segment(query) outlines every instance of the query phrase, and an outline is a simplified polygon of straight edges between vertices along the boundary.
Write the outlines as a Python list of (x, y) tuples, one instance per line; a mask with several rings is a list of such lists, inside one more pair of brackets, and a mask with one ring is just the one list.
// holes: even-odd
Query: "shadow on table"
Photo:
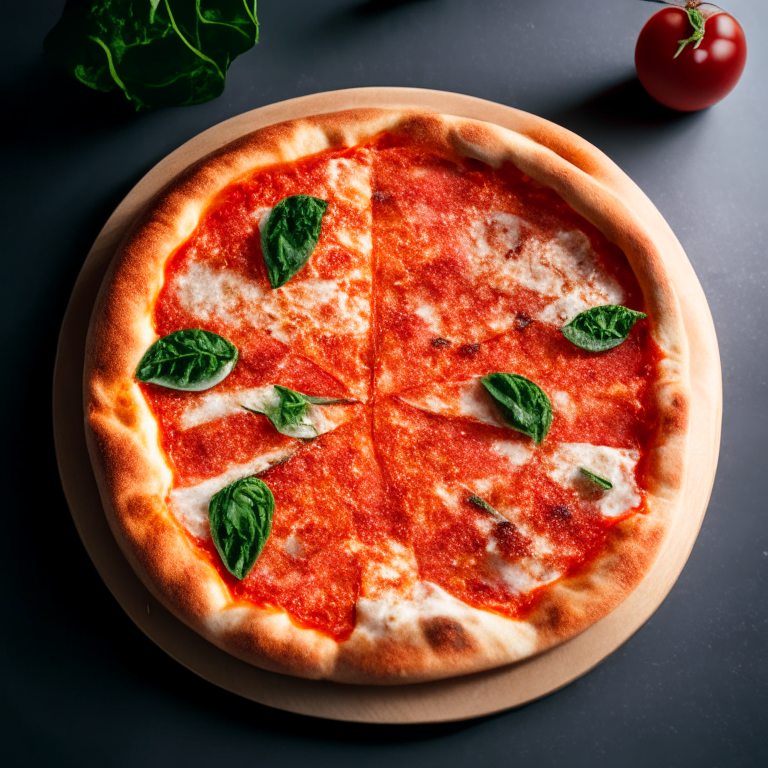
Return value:
[(397, 7), (424, 3), (425, 2), (433, 2), (436, 0), (366, 0), (357, 4), (347, 12), (350, 16), (363, 17), (372, 17), (381, 15), (386, 13)]
[(695, 119), (699, 113), (688, 113), (675, 111), (660, 104), (650, 97), (637, 78), (628, 77), (600, 92), (590, 96), (583, 101), (569, 106), (541, 113), (542, 117), (569, 128), (579, 133), (579, 126), (600, 124), (626, 128), (652, 128), (673, 125)]
[(134, 109), (121, 93), (115, 92), (105, 93), (96, 91), (83, 85), (48, 63), (41, 54), (40, 58), (24, 72), (14, 79), (13, 84), (0, 90), (0, 100), (5, 106), (6, 114), (14, 116), (12, 120), (7, 120), (4, 126), (5, 140), (35, 142), (53, 137), (83, 136), (112, 129), (117, 126), (132, 121), (137, 115)]

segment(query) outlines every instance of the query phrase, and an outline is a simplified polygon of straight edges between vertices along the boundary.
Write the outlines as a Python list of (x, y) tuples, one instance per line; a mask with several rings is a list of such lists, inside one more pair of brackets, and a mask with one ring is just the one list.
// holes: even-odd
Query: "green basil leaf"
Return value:
[(187, 329), (173, 332), (157, 340), (146, 352), (139, 363), (135, 375), (138, 380), (174, 389), (188, 391), (201, 391), (211, 388), (223, 380), (233, 370), (238, 358), (238, 348), (224, 338), (214, 333), (198, 329)]
[(614, 487), (611, 481), (598, 475), (583, 467), (579, 467), (579, 471), (603, 490), (610, 490)]
[(279, 385), (275, 385), (272, 392), (264, 398), (261, 403), (242, 405), (244, 409), (252, 413), (264, 415), (269, 419), (277, 431), (288, 436), (306, 440), (311, 440), (319, 435), (313, 422), (310, 405), (334, 404), (339, 403), (349, 404), (356, 401), (339, 398), (327, 398), (306, 395)]
[(561, 329), (561, 333), (575, 346), (590, 352), (600, 352), (609, 350), (618, 346), (625, 340), (637, 320), (647, 318), (646, 314), (618, 305), (604, 305), (587, 310), (579, 314), (569, 323)]
[(231, 483), (213, 496), (209, 504), (208, 510), (211, 534), (215, 546), (228, 571), (241, 581), (249, 573), (261, 552), (270, 534), (275, 503), (272, 492), (263, 481), (255, 477), (246, 477)]
[(291, 279), (305, 264), (316, 247), (321, 232), (322, 220), (328, 206), (326, 201), (306, 195), (297, 195), (283, 199), (272, 209), (262, 230), (261, 242), (263, 255), (270, 283), (273, 289), (279, 288)]
[(121, 91), (137, 110), (200, 103), (219, 96), (224, 88), (227, 69), (236, 57), (253, 47), (258, 40), (259, 32), (255, 0), (69, 0), (59, 21), (44, 40), (44, 47), (49, 58), (87, 86), (100, 91)]
[(355, 400), (343, 398), (331, 398), (303, 395), (303, 396), (309, 403), (318, 405), (335, 404), (351, 404), (357, 402)]
[(467, 502), (485, 511), (500, 521), (508, 522), (506, 518), (502, 515), (486, 501), (476, 494), (472, 494), (467, 498)]
[(544, 440), (550, 428), (553, 415), (550, 399), (540, 387), (525, 377), (517, 374), (494, 372), (482, 378), (481, 382), (494, 400), (507, 424), (514, 429), (532, 438), (538, 445)]

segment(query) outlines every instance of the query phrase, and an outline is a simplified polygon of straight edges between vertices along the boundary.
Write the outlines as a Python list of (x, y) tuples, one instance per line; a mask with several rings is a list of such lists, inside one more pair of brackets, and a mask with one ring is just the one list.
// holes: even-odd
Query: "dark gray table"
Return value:
[[(2, 227), (4, 470), (2, 557), (2, 761), (13, 766), (134, 766), (197, 765), (428, 766), (584, 765), (735, 767), (768, 765), (768, 520), (765, 490), (768, 473), (768, 153), (765, 142), (768, 125), (768, 8), (757, 0), (730, 0), (729, 8), (742, 22), (751, 46), (744, 80), (726, 101), (703, 114), (679, 115), (653, 105), (633, 78), (633, 47), (642, 22), (657, 8), (635, 0), (368, 0), (262, 0), (262, 43), (233, 64), (225, 94), (213, 103), (134, 117), (117, 102), (72, 86), (48, 69), (41, 56), (41, 39), (58, 17), (63, 0), (1, 1), (3, 141)], [(273, 711), (218, 690), (177, 665), (138, 631), (107, 592), (78, 540), (59, 486), (50, 429), (50, 384), (58, 327), (74, 280), (91, 243), (112, 209), (150, 167), (194, 134), (245, 110), (311, 92), (365, 85), (406, 85), (462, 92), (525, 109), (569, 127), (605, 151), (648, 193), (681, 239), (705, 288), (720, 338), (726, 402), (720, 468), (707, 518), (687, 567), (664, 604), (641, 631), (595, 670), (559, 693), (516, 711), (475, 721), (442, 726), (378, 727), (325, 722)]]

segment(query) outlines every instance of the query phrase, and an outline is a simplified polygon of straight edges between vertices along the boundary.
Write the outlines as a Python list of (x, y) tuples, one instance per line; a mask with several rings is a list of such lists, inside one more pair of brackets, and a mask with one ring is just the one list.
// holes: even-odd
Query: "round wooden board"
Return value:
[[(715, 475), (719, 447), (722, 404), (720, 363), (714, 326), (701, 286), (679, 242), (646, 195), (616, 166), (599, 182), (627, 203), (656, 233), (681, 304), (691, 351), (692, 413), (684, 504), (651, 571), (630, 597), (608, 616), (568, 642), (525, 661), (493, 671), (431, 683), (388, 687), (347, 685), (299, 679), (259, 670), (221, 651), (178, 620), (152, 597), (124, 558), (107, 525), (87, 452), (82, 407), (82, 376), (85, 339), (93, 303), (108, 264), (125, 231), (148, 200), (185, 167), (218, 147), (258, 128), (294, 118), (357, 107), (420, 107), (486, 121), (529, 134), (548, 122), (536, 117), (498, 104), (459, 94), (408, 88), (361, 88), (318, 94), (263, 107), (227, 120), (190, 140), (154, 167), (131, 191), (108, 220), (88, 254), (73, 291), (61, 329), (54, 375), (53, 400), (54, 437), (62, 483), (75, 523), (87, 551), (111, 592), (140, 629), (177, 661), (209, 681), (243, 697), (284, 710), (331, 719), (379, 723), (414, 723), (462, 720), (518, 706), (555, 691), (587, 672), (626, 641), (657, 609), (682, 571), (703, 520)], [(587, 154), (604, 156), (586, 142), (560, 128), (561, 134)]]

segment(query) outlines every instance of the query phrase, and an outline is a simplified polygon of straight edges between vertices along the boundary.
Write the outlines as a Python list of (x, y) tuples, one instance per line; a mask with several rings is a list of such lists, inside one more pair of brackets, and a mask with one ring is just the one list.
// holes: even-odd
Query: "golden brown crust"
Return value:
[[(678, 306), (655, 235), (603, 183), (615, 174), (612, 164), (582, 140), (554, 126), (517, 133), (485, 123), (424, 112), (368, 109), (317, 116), (274, 126), (249, 134), (189, 168), (152, 201), (120, 246), (97, 300), (87, 341), (84, 396), (89, 448), (110, 525), (126, 556), (149, 589), (180, 618), (226, 651), (267, 669), (303, 676), (358, 683), (412, 682), (468, 673), (518, 660), (565, 640), (606, 615), (636, 587), (648, 570), (679, 506), (686, 459), (688, 427), (688, 354)], [(341, 644), (292, 622), (287, 614), (234, 601), (216, 571), (198, 553), (165, 503), (172, 478), (158, 444), (157, 425), (132, 375), (139, 359), (155, 338), (150, 321), (153, 304), (162, 284), (164, 262), (192, 231), (207, 203), (225, 186), (258, 167), (289, 161), (333, 147), (354, 146), (384, 130), (404, 133), (439, 149), (473, 157), (495, 166), (508, 161), (556, 192), (624, 251), (642, 286), (654, 338), (665, 355), (654, 393), (659, 416), (649, 462), (648, 514), (634, 516), (615, 526), (605, 551), (582, 572), (554, 583), (523, 623), (465, 606), (429, 584), (411, 598), (411, 614), (399, 616), (394, 628), (378, 634), (373, 621), (358, 627), (349, 640)]]

